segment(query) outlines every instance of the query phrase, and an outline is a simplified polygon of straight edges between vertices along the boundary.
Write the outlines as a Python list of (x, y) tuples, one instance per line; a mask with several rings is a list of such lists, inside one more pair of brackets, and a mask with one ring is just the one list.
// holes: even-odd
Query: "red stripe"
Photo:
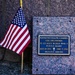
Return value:
[[(14, 30), (12, 32), (10, 37), (6, 46), (7, 47), (13, 34), (17, 27), (17, 25)], [(14, 26), (13, 24), (13, 26), (12, 29)]]
[[(7, 36), (5, 41), (2, 46), (4, 46), (6, 42), (11, 31), (13, 26), (12, 26), (8, 35)], [(8, 31), (9, 31), (9, 30), (8, 29)], [(8, 33), (8, 32), (7, 31), (7, 33)], [(4, 38), (5, 40), (5, 37)]]
[[(20, 28), (15, 35), (12, 40), (8, 48), (10, 47), (13, 41), (16, 37), (18, 34), (22, 29)], [(18, 26), (17, 27), (18, 29)], [(14, 30), (14, 32), (15, 32), (15, 31)]]
[(24, 53), (24, 51), (28, 46), (30, 44), (31, 40), (30, 39), (27, 43), (19, 53), (20, 56), (22, 53), (23, 51)]
[(20, 47), (25, 41), (28, 37), (30, 35), (29, 32), (25, 38), (24, 38), (16, 49), (15, 51), (17, 51)]
[(4, 36), (4, 37), (0, 42), (1, 43), (4, 39), (6, 35), (12, 24), (8, 27), (8, 28)]
[(16, 46), (18, 42), (26, 32), (27, 31), (27, 27), (23, 32), (15, 42), (11, 49), (13, 50), (14, 46)]

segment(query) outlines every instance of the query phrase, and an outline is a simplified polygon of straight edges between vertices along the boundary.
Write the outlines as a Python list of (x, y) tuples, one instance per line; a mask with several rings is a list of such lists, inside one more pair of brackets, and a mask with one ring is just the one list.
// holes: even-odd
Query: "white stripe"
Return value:
[(20, 47), (16, 53), (18, 53), (19, 55), (19, 53), (22, 49), (27, 43), (30, 39), (30, 34), (27, 39), (25, 41)]
[(3, 45), (4, 41), (5, 42), (8, 35), (13, 25), (11, 24), (8, 31), (7, 32), (3, 40), (0, 44)]
[(22, 37), (21, 39), (20, 37), (20, 39), (14, 47), (13, 50), (14, 52), (18, 46), (27, 35), (29, 33), (28, 29), (26, 32)]
[(17, 27), (12, 36), (7, 47), (8, 48), (11, 43), (13, 40), (12, 40), (20, 28), (21, 27)]
[(13, 41), (10, 47), (8, 48), (11, 49), (14, 44), (19, 37), (27, 27), (27, 23), (25, 26), (19, 33)]
[(11, 40), (10, 36), (11, 36), (14, 29), (15, 29), (16, 25), (14, 25), (11, 31), (10, 32), (10, 33), (3, 47), (6, 47), (7, 49), (6, 45), (8, 44), (9, 40), (10, 38)]

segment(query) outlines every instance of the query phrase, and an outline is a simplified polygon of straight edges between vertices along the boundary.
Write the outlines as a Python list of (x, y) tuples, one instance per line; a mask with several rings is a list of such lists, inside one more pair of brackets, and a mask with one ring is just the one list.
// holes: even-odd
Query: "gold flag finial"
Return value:
[(23, 4), (22, 0), (20, 0), (20, 4), (21, 8), (23, 8)]

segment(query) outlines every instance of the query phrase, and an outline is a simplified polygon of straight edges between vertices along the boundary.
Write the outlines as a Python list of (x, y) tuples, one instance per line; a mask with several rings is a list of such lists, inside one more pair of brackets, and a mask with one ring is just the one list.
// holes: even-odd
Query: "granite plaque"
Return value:
[[(53, 74), (61, 75), (59, 74), (64, 75), (68, 75), (68, 74), (70, 75), (75, 74), (75, 17), (34, 17), (33, 20), (33, 37), (32, 42), (33, 46), (32, 50), (33, 48), (32, 53), (32, 74), (37, 75), (55, 75)], [(42, 43), (40, 43), (40, 38), (41, 40), (44, 36), (44, 38), (47, 37), (43, 35), (49, 35), (51, 36), (47, 36), (53, 40), (53, 41), (57, 40), (57, 46), (61, 43), (60, 46), (61, 49), (63, 47), (62, 52), (64, 53), (62, 54), (68, 54), (66, 55), (45, 55), (46, 54), (52, 54), (51, 52), (49, 53), (48, 51), (46, 52), (41, 52), (39, 48), (41, 47), (40, 44), (42, 45)], [(56, 47), (54, 46), (56, 45), (55, 43), (53, 48), (53, 45), (51, 44), (49, 45), (52, 45), (52, 47), (50, 46), (56, 53), (57, 50), (55, 49), (59, 47)], [(47, 44), (47, 41), (51, 41), (49, 40), (46, 38), (46, 40), (45, 38), (43, 42), (42, 40), (43, 44), (45, 40)], [(59, 39), (58, 38), (57, 36), (55, 38), (55, 35), (57, 35), (59, 36)], [(63, 40), (65, 40), (65, 39), (60, 39), (64, 37), (65, 37), (66, 41)], [(58, 39), (59, 40), (61, 40), (61, 41), (58, 44)], [(61, 42), (63, 41), (64, 41), (64, 44), (65, 43), (66, 43), (65, 45)], [(67, 50), (64, 51), (63, 49), (64, 49), (66, 48)], [(67, 47), (64, 48), (63, 46), (63, 45)], [(38, 45), (40, 46), (38, 49)], [(44, 53), (44, 54), (43, 56), (42, 53)], [(44, 49), (43, 51), (45, 51)], [(59, 51), (61, 51), (60, 49)], [(62, 37), (61, 36), (62, 34)], [(52, 37), (54, 38), (51, 38)], [(46, 44), (45, 45), (46, 47)], [(66, 51), (68, 52), (65, 52)]]
[(38, 54), (41, 55), (70, 55), (70, 36), (68, 35), (39, 35), (38, 38)]

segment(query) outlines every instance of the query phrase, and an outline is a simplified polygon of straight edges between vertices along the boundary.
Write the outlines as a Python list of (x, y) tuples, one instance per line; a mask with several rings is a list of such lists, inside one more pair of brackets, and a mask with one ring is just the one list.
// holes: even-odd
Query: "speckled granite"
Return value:
[[(75, 17), (34, 17), (33, 20), (33, 49), (32, 56), (33, 54), (32, 58), (33, 56), (32, 65), (32, 73), (35, 74), (75, 74)], [(71, 37), (71, 44), (70, 42), (71, 46), (71, 50), (70, 48), (71, 54), (68, 56), (38, 56), (37, 51), (37, 44), (38, 46), (37, 41), (37, 35), (38, 35), (40, 34), (47, 34), (51, 35), (52, 34), (56, 35), (59, 34), (57, 35), (61, 34), (61, 35), (65, 34), (69, 34)]]
[(50, 15), (53, 16), (75, 16), (75, 12), (74, 14), (75, 10), (75, 0), (50, 0), (50, 8), (49, 6), (50, 10)]

